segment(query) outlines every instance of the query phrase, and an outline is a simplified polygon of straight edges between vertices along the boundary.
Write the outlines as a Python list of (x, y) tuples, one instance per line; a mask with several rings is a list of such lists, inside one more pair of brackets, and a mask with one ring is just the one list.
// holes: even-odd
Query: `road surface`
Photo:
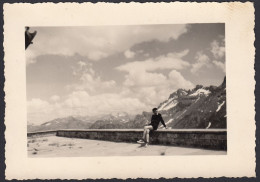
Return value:
[(204, 149), (192, 148), (181, 147), (160, 145), (151, 145), (147, 147), (144, 147), (139, 144), (135, 143), (123, 143), (95, 140), (82, 139), (72, 138), (59, 137), (55, 136), (43, 136), (41, 137), (28, 137), (27, 145), (28, 149), (28, 156), (31, 157), (82, 157), (105, 156), (162, 156), (185, 155), (225, 155), (228, 153), (225, 151), (209, 150)]

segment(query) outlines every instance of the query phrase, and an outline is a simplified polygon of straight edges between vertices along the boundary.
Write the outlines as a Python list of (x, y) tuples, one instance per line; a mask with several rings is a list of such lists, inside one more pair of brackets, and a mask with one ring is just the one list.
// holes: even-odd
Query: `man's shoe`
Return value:
[(149, 143), (147, 143), (146, 142), (145, 147), (148, 147), (149, 145)]
[(141, 144), (145, 143), (144, 140), (141, 139), (136, 142), (140, 144)]

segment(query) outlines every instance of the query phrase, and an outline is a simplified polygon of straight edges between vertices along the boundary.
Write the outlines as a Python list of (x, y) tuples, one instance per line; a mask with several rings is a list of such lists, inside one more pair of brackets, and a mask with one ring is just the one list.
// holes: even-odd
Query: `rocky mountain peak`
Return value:
[(170, 95), (168, 99), (172, 99), (173, 97), (173, 99), (178, 98), (182, 96), (184, 96), (188, 94), (188, 91), (184, 89), (178, 89), (178, 90), (174, 92), (171, 94)]
[(204, 85), (196, 85), (196, 87), (191, 91), (196, 91), (204, 87), (202, 86)]
[(164, 117), (167, 125), (173, 128), (205, 128), (209, 126), (212, 128), (226, 128), (226, 77), (223, 82), (220, 86), (215, 86), (203, 87), (202, 85), (198, 85), (193, 89), (187, 91), (183, 89), (179, 89), (175, 92), (170, 95), (169, 99), (163, 102), (159, 106), (159, 111), (164, 113)]

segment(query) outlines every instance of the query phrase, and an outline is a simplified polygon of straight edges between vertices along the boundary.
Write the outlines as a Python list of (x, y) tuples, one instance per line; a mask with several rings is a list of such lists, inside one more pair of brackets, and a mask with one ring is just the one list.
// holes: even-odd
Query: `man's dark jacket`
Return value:
[(162, 123), (164, 127), (166, 127), (165, 123), (160, 113), (156, 114), (158, 115), (154, 114), (152, 115), (151, 122), (149, 125), (152, 125), (154, 130), (157, 130), (158, 127), (160, 122)]

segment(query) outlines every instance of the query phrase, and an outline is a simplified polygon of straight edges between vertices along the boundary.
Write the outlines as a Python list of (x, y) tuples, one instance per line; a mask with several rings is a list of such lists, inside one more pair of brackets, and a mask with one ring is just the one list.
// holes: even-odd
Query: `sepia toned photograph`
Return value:
[(33, 4), (25, 3), (4, 4), (4, 37), (5, 111), (5, 175), (7, 180), (48, 179), (134, 179), (145, 178), (149, 179), (243, 177), (255, 177), (256, 158), (255, 153), (255, 76), (254, 64), (255, 64), (254, 4), (249, 2), (207, 3), (184, 2), (164, 3), (133, 3), (37, 3)]
[(204, 24), (176, 24), (154, 25), (104, 26), (69, 27), (25, 27), (26, 68), (27, 122), (27, 144), (29, 157), (63, 157), (96, 156), (147, 156), (180, 155), (227, 155), (227, 128), (225, 60), (225, 23), (206, 23)]

